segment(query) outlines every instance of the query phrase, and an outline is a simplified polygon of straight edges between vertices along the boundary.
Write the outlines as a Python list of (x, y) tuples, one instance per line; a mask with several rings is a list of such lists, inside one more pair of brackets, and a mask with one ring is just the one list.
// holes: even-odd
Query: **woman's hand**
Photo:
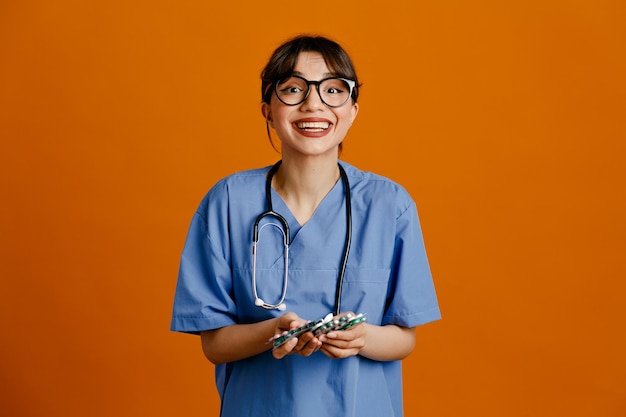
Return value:
[[(318, 339), (322, 342), (321, 350), (324, 354), (332, 359), (338, 359), (358, 355), (365, 345), (367, 329), (365, 323), (361, 323), (347, 330), (339, 331), (332, 331), (326, 334), (320, 335)], [(345, 313), (353, 316), (355, 315), (352, 313)]]
[[(298, 337), (293, 337), (277, 348), (273, 349), (272, 353), (275, 359), (280, 359), (289, 354), (298, 354), (304, 356), (308, 356), (320, 349), (322, 345), (321, 341), (310, 332), (306, 332)], [(300, 318), (294, 312), (288, 312), (278, 319), (275, 331), (275, 335), (279, 336), (284, 334), (290, 330), (304, 325), (308, 322)]]
[(325, 355), (332, 359), (337, 359), (360, 355), (374, 360), (383, 361), (401, 360), (410, 354), (415, 345), (415, 328), (406, 328), (394, 325), (385, 325), (381, 326), (368, 323), (360, 323), (346, 331), (332, 331), (325, 335), (320, 335), (319, 338), (322, 343), (321, 350)]

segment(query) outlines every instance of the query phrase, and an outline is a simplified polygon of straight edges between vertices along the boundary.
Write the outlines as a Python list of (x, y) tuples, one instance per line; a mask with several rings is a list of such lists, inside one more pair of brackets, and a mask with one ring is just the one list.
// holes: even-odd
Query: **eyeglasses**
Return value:
[(283, 103), (290, 106), (294, 106), (303, 103), (307, 98), (310, 92), (310, 86), (315, 84), (319, 96), (322, 102), (326, 105), (333, 108), (342, 106), (349, 100), (356, 85), (356, 81), (343, 78), (327, 78), (320, 81), (310, 81), (299, 76), (295, 75), (275, 83), (275, 91), (278, 99)]

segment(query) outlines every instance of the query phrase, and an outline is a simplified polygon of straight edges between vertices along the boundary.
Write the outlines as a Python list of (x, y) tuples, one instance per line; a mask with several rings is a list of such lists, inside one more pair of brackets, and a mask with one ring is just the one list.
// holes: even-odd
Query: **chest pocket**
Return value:
[(372, 324), (380, 324), (382, 319), (386, 304), (390, 285), (390, 269), (380, 268), (352, 268), (348, 267), (345, 274), (342, 295), (342, 311), (352, 311), (357, 314), (364, 313), (367, 317), (368, 322)]

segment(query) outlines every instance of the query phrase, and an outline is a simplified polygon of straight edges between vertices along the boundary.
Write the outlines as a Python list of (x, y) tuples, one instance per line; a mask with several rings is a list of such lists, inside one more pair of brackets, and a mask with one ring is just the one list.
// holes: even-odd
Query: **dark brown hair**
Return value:
[(300, 35), (284, 43), (275, 50), (262, 72), (261, 77), (262, 82), (261, 89), (262, 101), (269, 104), (273, 93), (273, 85), (277, 82), (291, 76), (294, 70), (298, 57), (301, 52), (317, 52), (321, 54), (326, 64), (333, 74), (338, 77), (350, 79), (356, 81), (356, 86), (353, 91), (352, 96), (353, 102), (356, 102), (358, 97), (359, 83), (352, 61), (344, 49), (337, 43), (325, 37), (318, 36)]

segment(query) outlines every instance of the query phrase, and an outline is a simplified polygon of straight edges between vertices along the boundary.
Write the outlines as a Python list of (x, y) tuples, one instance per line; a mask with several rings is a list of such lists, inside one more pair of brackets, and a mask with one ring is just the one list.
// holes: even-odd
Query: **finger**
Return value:
[(297, 352), (304, 356), (309, 356), (320, 348), (322, 344), (320, 340), (311, 333), (305, 333), (300, 337), (300, 341), (294, 350), (299, 351)]
[(359, 352), (352, 349), (341, 349), (334, 346), (326, 345), (328, 344), (323, 344), (320, 350), (327, 356), (332, 359), (340, 359), (355, 355)]
[(349, 342), (355, 339), (355, 335), (351, 334), (347, 334), (350, 332), (343, 331), (341, 332), (329, 332), (326, 336), (326, 341), (338, 346)]
[(298, 342), (298, 339), (294, 337), (286, 342), (284, 344), (277, 348), (272, 351), (272, 354), (275, 359), (281, 359), (285, 356), (292, 352)]
[(332, 344), (326, 343), (324, 343), (321, 348), (320, 350), (321, 350), (329, 357), (334, 359), (342, 357), (344, 349), (341, 347)]
[(334, 347), (332, 348), (341, 349), (345, 349), (350, 347), (348, 342), (341, 340), (331, 339), (327, 339), (323, 341), (323, 346)]
[(309, 356), (318, 350), (319, 350), (322, 345), (322, 344), (317, 338), (313, 338), (315, 339), (310, 340), (302, 349), (299, 353), (303, 356)]
[(336, 359), (337, 358), (334, 354), (334, 349), (333, 347), (326, 344), (322, 344), (322, 346), (320, 349), (321, 352), (328, 357), (332, 359)]
[(307, 323), (306, 322), (306, 321), (299, 319), (295, 319), (297, 320), (292, 320), (289, 324), (290, 329), (297, 328), (302, 326)]
[(364, 344), (364, 339), (358, 335), (354, 334), (351, 335), (345, 334), (349, 332), (330, 332), (322, 341), (325, 345), (332, 346), (339, 349), (356, 349), (357, 351), (363, 348)]
[(299, 336), (299, 341), (296, 347), (295, 346), (295, 350), (302, 350), (314, 337), (312, 333), (308, 332)]

